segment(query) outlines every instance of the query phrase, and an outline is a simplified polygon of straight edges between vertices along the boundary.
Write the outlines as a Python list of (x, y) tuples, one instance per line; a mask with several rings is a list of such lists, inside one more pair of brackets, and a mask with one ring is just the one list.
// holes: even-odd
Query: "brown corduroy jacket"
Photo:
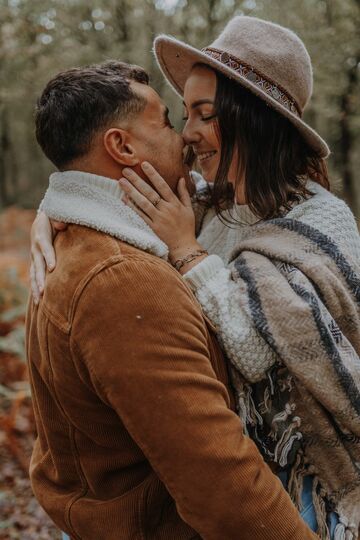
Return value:
[(202, 316), (200, 307), (176, 271), (166, 262), (102, 233), (72, 224), (56, 240), (57, 264), (55, 271), (48, 276), (43, 300), (37, 308), (30, 299), (27, 320), (27, 352), (37, 430), (30, 471), (33, 490), (40, 503), (59, 527), (77, 540), (188, 540), (198, 538), (213, 540), (304, 540), (316, 538), (304, 524), (278, 480), (264, 463), (253, 442), (243, 435), (239, 419), (230, 407), (226, 368), (212, 330)]

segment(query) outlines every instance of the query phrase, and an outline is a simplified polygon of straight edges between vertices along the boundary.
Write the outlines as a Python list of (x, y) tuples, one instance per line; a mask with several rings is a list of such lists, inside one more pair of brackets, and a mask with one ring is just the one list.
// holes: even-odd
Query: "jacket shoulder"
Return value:
[[(63, 332), (69, 333), (76, 306), (85, 289), (90, 287), (95, 277), (104, 274), (106, 270), (111, 269), (112, 274), (121, 274), (122, 262), (131, 261), (140, 269), (149, 265), (156, 268), (161, 267), (165, 273), (173, 270), (165, 261), (104, 233), (86, 227), (75, 225), (70, 225), (65, 232), (58, 234), (55, 243), (57, 262), (54, 271), (47, 274), (44, 295), (40, 307), (48, 318)], [(106, 275), (105, 279), (111, 280), (110, 276)], [(102, 299), (99, 298), (99, 306)], [(147, 272), (147, 276), (152, 275)], [(109, 283), (109, 287), (114, 284)]]

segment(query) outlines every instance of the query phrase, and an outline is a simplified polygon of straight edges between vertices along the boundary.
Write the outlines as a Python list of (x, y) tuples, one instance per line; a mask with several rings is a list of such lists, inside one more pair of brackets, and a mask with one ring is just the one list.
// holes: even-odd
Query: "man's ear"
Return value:
[(139, 162), (135, 149), (131, 143), (131, 136), (127, 131), (119, 128), (111, 128), (104, 133), (103, 140), (104, 146), (109, 155), (118, 163), (123, 166), (127, 166), (131, 167), (137, 165)]

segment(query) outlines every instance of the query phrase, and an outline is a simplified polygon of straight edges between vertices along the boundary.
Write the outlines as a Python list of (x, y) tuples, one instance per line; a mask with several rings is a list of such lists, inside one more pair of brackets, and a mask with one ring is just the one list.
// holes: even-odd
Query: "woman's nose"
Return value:
[(184, 140), (187, 145), (197, 144), (200, 140), (200, 134), (194, 129), (193, 128), (192, 124), (189, 120), (185, 123), (182, 134)]

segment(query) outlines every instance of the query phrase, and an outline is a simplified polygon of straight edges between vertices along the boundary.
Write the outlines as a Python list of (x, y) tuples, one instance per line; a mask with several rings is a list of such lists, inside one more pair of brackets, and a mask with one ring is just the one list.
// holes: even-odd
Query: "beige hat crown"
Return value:
[(308, 143), (322, 157), (328, 157), (329, 149), (325, 141), (309, 126), (301, 118), (304, 110), (311, 96), (313, 82), (311, 60), (303, 43), (295, 33), (288, 29), (276, 24), (253, 17), (237, 16), (232, 19), (214, 42), (200, 51), (170, 36), (160, 35), (154, 41), (154, 51), (159, 65), (165, 76), (177, 92), (182, 95), (186, 81), (195, 63), (204, 63), (233, 79), (265, 101), (281, 114), (285, 116), (296, 126)]
[[(231, 20), (223, 31), (210, 47), (224, 51), (235, 57), (239, 56), (242, 63), (253, 66), (256, 71), (275, 86), (284, 89), (289, 96), (293, 99), (302, 112), (311, 97), (312, 89), (312, 70), (310, 57), (304, 45), (295, 33), (278, 25), (250, 17), (243, 17), (239, 16)], [(276, 74), (276, 81), (272, 79)]]

